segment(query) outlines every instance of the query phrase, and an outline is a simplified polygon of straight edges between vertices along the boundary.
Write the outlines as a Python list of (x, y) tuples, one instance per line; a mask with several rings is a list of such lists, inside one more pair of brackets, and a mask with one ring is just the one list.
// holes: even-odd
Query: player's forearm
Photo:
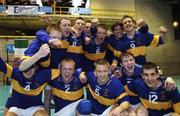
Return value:
[(19, 70), (22, 71), (26, 70), (36, 63), (41, 57), (40, 56), (37, 52), (36, 54), (35, 54), (31, 57), (21, 62), (20, 67), (19, 65)]
[(130, 105), (128, 101), (125, 101), (122, 103), (117, 107), (115, 108), (118, 109), (120, 113), (126, 110), (130, 107)]

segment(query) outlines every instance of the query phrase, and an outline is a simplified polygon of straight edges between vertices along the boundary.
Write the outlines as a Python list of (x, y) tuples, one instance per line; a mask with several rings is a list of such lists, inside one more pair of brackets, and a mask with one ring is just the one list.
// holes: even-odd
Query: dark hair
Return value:
[(64, 18), (59, 19), (57, 23), (59, 25), (60, 25), (62, 20), (64, 19), (65, 20), (69, 20), (71, 23), (70, 19), (64, 17)]
[(123, 24), (119, 22), (115, 22), (111, 27), (112, 32), (114, 32), (114, 29), (118, 26), (120, 26), (123, 30)]
[(156, 64), (151, 62), (147, 62), (147, 63), (143, 65), (142, 70), (142, 74), (144, 69), (150, 70), (148, 69), (155, 69), (156, 73), (158, 73), (158, 69)]
[(125, 15), (122, 19), (122, 23), (123, 25), (123, 21), (125, 18), (129, 18), (133, 21), (132, 22), (136, 24), (136, 21), (133, 19), (134, 18), (128, 15)]
[(80, 17), (78, 17), (74, 20), (73, 25), (74, 25), (77, 20), (83, 20), (85, 22), (84, 18)]
[(98, 24), (96, 28), (98, 31), (98, 28), (101, 28), (106, 30), (107, 32), (107, 28), (105, 24)]
[(125, 52), (121, 54), (119, 60), (120, 63), (122, 63), (122, 61), (123, 57), (132, 56), (134, 59), (134, 55), (132, 53), (128, 52)]

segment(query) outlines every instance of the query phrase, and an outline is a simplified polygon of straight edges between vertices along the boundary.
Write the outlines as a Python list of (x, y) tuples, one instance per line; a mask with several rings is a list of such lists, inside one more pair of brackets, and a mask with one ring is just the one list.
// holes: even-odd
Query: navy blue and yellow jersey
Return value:
[[(119, 61), (119, 56), (120, 58), (121, 53), (125, 52), (125, 49), (126, 47), (123, 41), (124, 41), (124, 37), (127, 37), (123, 35), (121, 38), (120, 37), (118, 41), (113, 42), (115, 43), (114, 45), (115, 45), (114, 48), (114, 54), (113, 52), (114, 58), (112, 58), (118, 61)], [(146, 25), (138, 29), (138, 33), (139, 32), (143, 34), (147, 33), (149, 29), (148, 25)], [(116, 43), (115, 42), (118, 42)]]
[[(125, 73), (124, 73), (123, 69), (119, 69), (122, 70), (122, 75), (119, 79), (119, 80), (122, 84), (124, 87), (128, 84), (131, 83), (133, 83), (134, 80), (140, 78), (141, 78), (141, 74), (142, 66), (137, 64), (135, 64), (134, 70), (134, 74), (130, 76)], [(131, 105), (135, 105), (141, 102), (140, 101), (140, 100), (138, 96), (133, 96), (129, 95), (129, 100)]]
[(120, 45), (118, 46), (121, 46), (121, 44), (118, 44), (121, 38), (116, 38), (114, 34), (112, 34), (108, 37), (108, 41), (107, 52), (105, 58), (105, 59), (109, 61), (110, 65), (111, 64), (114, 58), (114, 54), (116, 47), (116, 46)]
[(123, 68), (119, 70), (122, 70), (122, 74), (122, 75), (119, 79), (123, 86), (125, 86), (130, 83), (134, 80), (138, 78), (142, 78), (141, 77), (142, 66), (137, 64), (135, 64), (134, 69), (134, 74), (130, 76), (125, 73), (125, 71), (123, 71), (124, 69)]
[[(69, 44), (68, 39), (69, 41), (70, 37), (64, 38), (66, 37), (62, 37), (61, 44), (59, 47), (60, 48), (54, 49), (56, 48), (50, 48), (51, 53), (47, 56), (43, 58), (42, 58), (37, 62), (39, 63), (41, 67), (52, 68), (58, 68), (60, 61), (66, 57), (67, 47), (68, 49)], [(31, 56), (33, 55), (38, 51), (42, 44), (48, 43), (49, 39), (51, 39), (51, 38), (45, 31), (41, 30), (36, 33), (37, 40), (36, 38), (35, 42), (32, 42), (28, 48), (25, 53), (26, 56)]]
[(67, 57), (71, 58), (75, 61), (76, 65), (76, 69), (81, 67), (82, 59), (84, 55), (84, 51), (82, 46), (84, 42), (85, 38), (85, 33), (83, 32), (80, 37), (75, 38), (71, 37), (68, 42), (69, 42), (69, 45), (67, 51)]
[(142, 79), (137, 79), (132, 83), (128, 84), (126, 88), (128, 88), (127, 89), (131, 95), (137, 95), (139, 96), (141, 101), (144, 106), (149, 112), (149, 116), (161, 116), (168, 113), (172, 112), (172, 107), (176, 113), (180, 113), (180, 96), (179, 92), (177, 88), (174, 90), (168, 91), (167, 92), (163, 86), (165, 85), (163, 84), (159, 87), (156, 89), (152, 89), (148, 87)]
[[(128, 35), (125, 35), (121, 42), (122, 42), (124, 47), (123, 49), (124, 51), (132, 53), (134, 55), (136, 63), (142, 65), (146, 63), (146, 57), (145, 59), (147, 48), (148, 46), (155, 47), (160, 46), (158, 45), (163, 44), (163, 40), (162, 39), (159, 35), (155, 35), (148, 32), (144, 34), (140, 33), (141, 32), (136, 32), (133, 38), (131, 39), (126, 36)], [(122, 49), (121, 47), (120, 49)], [(118, 51), (118, 48), (117, 49)]]
[(82, 98), (83, 98), (83, 85), (79, 79), (80, 72), (79, 74), (79, 72), (75, 72), (73, 76), (73, 80), (68, 83), (65, 83), (63, 80), (61, 75), (57, 78), (56, 78), (53, 80), (49, 82), (49, 86), (50, 85), (52, 89), (52, 93), (55, 104), (55, 112), (56, 112), (60, 110), (66, 106)]
[(105, 57), (105, 56), (107, 48), (108, 42), (107, 38), (105, 38), (103, 43), (99, 45), (96, 45), (95, 40), (94, 42), (94, 38), (91, 38), (91, 41), (87, 46), (84, 42), (83, 46), (84, 52), (84, 56), (83, 60), (82, 69), (85, 71), (90, 71), (94, 70), (94, 62), (97, 60), (106, 58)]
[(129, 101), (128, 97), (122, 85), (115, 77), (109, 76), (109, 79), (107, 83), (103, 85), (100, 85), (97, 80), (97, 78), (94, 73), (95, 72), (89, 72), (85, 73), (85, 74), (87, 78), (87, 89), (88, 87), (87, 95), (87, 99), (89, 99), (92, 103), (92, 113), (94, 113), (98, 115), (103, 113), (108, 107), (117, 103), (118, 104), (120, 104), (125, 101)]
[(18, 68), (14, 68), (11, 66), (7, 64), (0, 58), (0, 71), (2, 71), (6, 76), (7, 77), (11, 77), (12, 84), (12, 88), (11, 105), (9, 106), (13, 106), (24, 109), (34, 106), (36, 106), (43, 105), (42, 100), (42, 92), (48, 81), (49, 81), (58, 75), (59, 75), (59, 70), (55, 69), (54, 70), (46, 69), (37, 69), (34, 75), (29, 79), (25, 78), (22, 73), (23, 72), (20, 72)]

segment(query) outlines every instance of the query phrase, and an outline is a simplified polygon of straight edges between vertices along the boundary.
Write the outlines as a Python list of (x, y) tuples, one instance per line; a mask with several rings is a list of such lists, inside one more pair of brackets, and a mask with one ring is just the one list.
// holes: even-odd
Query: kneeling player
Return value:
[(142, 78), (143, 79), (138, 79), (136, 80), (132, 83), (128, 84), (127, 89), (131, 95), (138, 95), (144, 107), (148, 110), (149, 116), (161, 116), (167, 114), (169, 115), (174, 112), (176, 113), (180, 113), (180, 108), (179, 110), (180, 104), (180, 96), (179, 92), (177, 88), (175, 90), (167, 91), (164, 87), (164, 82), (163, 82), (159, 79), (160, 75), (159, 76), (158, 70), (156, 64), (152, 63), (146, 63), (142, 68), (142, 74), (141, 72)]

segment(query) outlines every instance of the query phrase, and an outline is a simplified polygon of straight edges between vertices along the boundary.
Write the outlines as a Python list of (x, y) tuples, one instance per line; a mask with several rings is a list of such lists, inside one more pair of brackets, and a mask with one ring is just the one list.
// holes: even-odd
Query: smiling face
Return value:
[(127, 32), (129, 32), (135, 29), (135, 24), (134, 20), (130, 17), (125, 17), (125, 19), (124, 17), (122, 21), (123, 25), (123, 29)]
[(121, 26), (119, 25), (117, 25), (114, 29), (114, 33), (115, 37), (120, 38), (121, 38), (123, 34), (123, 30)]
[(148, 86), (148, 87), (152, 88), (156, 88), (158, 84), (159, 80), (158, 81), (159, 75), (156, 71), (155, 69), (144, 69), (142, 75), (142, 79), (143, 77), (144, 81)]
[(62, 76), (63, 81), (66, 83), (70, 82), (74, 77), (73, 76), (75, 69), (75, 65), (74, 61), (70, 59), (71, 60), (67, 59), (69, 60), (64, 59), (66, 60), (62, 60), (60, 67), (60, 71)]
[(149, 87), (154, 89), (157, 88), (157, 87), (161, 81), (158, 79), (160, 75), (159, 74), (157, 67), (157, 65), (153, 63), (149, 62), (147, 62), (147, 63), (143, 65), (142, 70), (142, 74), (141, 72), (142, 77), (144, 80), (144, 81), (147, 85)]
[(133, 56), (129, 55), (126, 55), (121, 57), (122, 63), (121, 64), (127, 74), (130, 75), (134, 74), (135, 60)]
[(109, 72), (110, 66), (108, 62), (104, 60), (99, 60), (101, 61), (98, 61), (95, 67), (95, 72), (94, 72), (97, 78), (98, 83), (101, 85), (105, 84), (109, 79)]
[(60, 25), (59, 25), (62, 32), (62, 34), (64, 37), (68, 37), (70, 34), (71, 28), (71, 24), (70, 20), (66, 19), (62, 19), (61, 21), (60, 19)]

